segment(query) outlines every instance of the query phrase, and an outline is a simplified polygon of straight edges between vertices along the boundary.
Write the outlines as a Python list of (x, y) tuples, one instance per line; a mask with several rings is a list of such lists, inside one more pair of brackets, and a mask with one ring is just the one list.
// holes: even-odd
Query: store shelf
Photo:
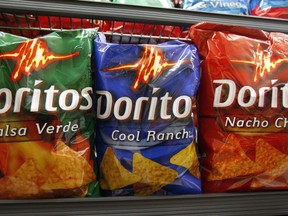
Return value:
[(97, 19), (139, 22), (167, 25), (189, 26), (192, 24), (202, 22), (211, 22), (215, 23), (250, 27), (264, 30), (282, 32), (288, 33), (288, 21), (277, 19), (235, 15), (217, 14), (205, 12), (189, 11), (178, 9), (169, 9), (150, 7), (144, 7), (120, 4), (99, 2), (91, 2), (67, 0), (47, 0), (43, 1), (31, 0), (0, 0), (0, 12), (19, 13), (28, 13), (48, 15), (69, 16), (85, 18), (93, 18), (97, 17)]
[[(223, 216), (228, 215), (259, 215), (263, 216), (268, 215), (288, 215), (288, 191), (282, 192), (233, 193), (217, 194), (210, 194), (179, 196), (125, 197), (60, 199), (38, 200), (4, 200), (0, 201), (0, 216), (8, 215), (6, 216), (20, 215), (24, 216), (61, 215), (123, 215), (127, 216), (131, 215), (163, 215), (167, 216), (172, 215), (219, 215)], [(229, 15), (187, 11), (175, 9), (164, 9), (160, 8), (132, 6), (119, 4), (66, 0), (60, 0), (56, 1), (50, 0), (41, 1), (27, 0), (0, 0), (0, 13), (23, 14), (33, 14), (37, 19), (37, 15), (45, 15), (63, 17), (76, 17), (85, 19), (118, 21), (158, 25), (170, 25), (179, 27), (183, 30), (195, 23), (204, 22), (211, 22), (230, 25), (251, 27), (269, 31), (274, 31), (288, 33), (288, 22), (284, 20), (271, 19), (246, 16)], [(166, 37), (151, 35), (118, 33), (112, 32), (106, 32), (106, 34), (115, 36), (154, 39), (174, 39), (174, 37)], [(45, 29), (38, 27), (31, 28), (29, 23), (25, 26), (0, 26), (0, 29), (13, 30), (42, 30), (47, 31), (56, 29), (51, 28)], [(189, 38), (179, 38), (184, 40)]]
[(0, 201), (0, 216), (9, 215), (35, 216), (74, 215), (89, 215), (93, 216), (110, 215), (126, 215), (124, 216), (135, 215), (141, 216), (150, 215), (163, 215), (168, 216), (175, 215), (179, 215), (183, 216), (188, 215), (219, 215), (223, 216), (228, 215), (236, 216), (241, 215), (258, 216), (273, 215), (288, 215), (288, 191), (284, 192), (267, 192), (249, 193), (227, 194), (212, 194), (200, 195), (178, 196), (170, 196), (162, 197), (158, 196), (152, 197), (123, 197), (101, 198), (67, 199), (11, 201)]

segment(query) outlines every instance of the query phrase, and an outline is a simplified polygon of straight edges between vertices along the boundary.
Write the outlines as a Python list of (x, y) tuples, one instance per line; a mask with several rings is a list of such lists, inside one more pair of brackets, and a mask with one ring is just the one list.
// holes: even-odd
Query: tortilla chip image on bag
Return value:
[(57, 197), (82, 197), (92, 192), (88, 190), (91, 183), (98, 185), (94, 169), (95, 157), (95, 150), (93, 138), (95, 118), (92, 111), (92, 89), (91, 60), (93, 40), (97, 34), (97, 29), (89, 29), (85, 30), (79, 30), (55, 32), (39, 38), (31, 39), (0, 32), (0, 70), (1, 74), (0, 87), (0, 199), (52, 198)]
[(199, 92), (198, 117), (199, 129), (199, 148), (203, 156), (203, 167), (202, 184), (204, 192), (250, 191), (259, 190), (288, 190), (288, 111), (287, 107), (288, 83), (288, 78), (286, 71), (288, 64), (288, 36), (282, 33), (266, 32), (249, 28), (202, 23), (191, 27), (190, 34), (193, 41), (197, 46), (202, 59), (202, 74)]
[(155, 45), (145, 44), (123, 44), (107, 43), (105, 36), (99, 33), (95, 41), (95, 59), (97, 68), (95, 78), (95, 94), (97, 120), (96, 125), (96, 143), (99, 168), (99, 182), (104, 196), (139, 195), (137, 196), (154, 195), (192, 194), (201, 193), (201, 184), (197, 148), (195, 142), (194, 108), (193, 104), (200, 80), (199, 58), (195, 46), (178, 41), (171, 41)]

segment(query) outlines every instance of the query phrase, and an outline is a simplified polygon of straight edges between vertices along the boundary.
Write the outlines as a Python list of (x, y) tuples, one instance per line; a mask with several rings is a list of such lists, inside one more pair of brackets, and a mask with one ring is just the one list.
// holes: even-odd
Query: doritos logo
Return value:
[[(103, 120), (107, 120), (115, 117), (117, 120), (124, 121), (131, 119), (135, 121), (140, 121), (143, 117), (143, 113), (146, 113), (147, 121), (153, 121), (158, 118), (164, 120), (170, 120), (174, 118), (185, 119), (191, 117), (192, 113), (192, 99), (190, 96), (184, 95), (178, 97), (174, 97), (170, 92), (165, 92), (164, 96), (160, 88), (153, 88), (150, 96), (140, 97), (135, 100), (128, 97), (124, 97), (116, 98), (111, 92), (104, 90), (96, 91), (97, 99), (97, 118)], [(126, 70), (136, 71), (137, 75), (131, 87), (134, 92), (139, 89), (141, 84), (146, 84), (152, 81), (150, 80), (161, 75), (165, 69), (179, 64), (180, 65), (184, 62), (188, 62), (188, 59), (171, 62), (166, 61), (162, 50), (154, 46), (150, 46), (146, 45), (140, 59), (136, 62), (132, 64), (128, 64), (102, 69), (102, 71), (107, 72)]]
[[(231, 106), (235, 103), (242, 107), (246, 107), (248, 108), (256, 105), (261, 108), (268, 106), (272, 108), (276, 108), (281, 107), (288, 108), (288, 102), (287, 98), (288, 94), (288, 83), (281, 87), (277, 86), (278, 79), (271, 80), (272, 87), (266, 86), (261, 87), (257, 90), (250, 86), (246, 86), (238, 87), (233, 80), (225, 79), (215, 80), (213, 82), (216, 86), (214, 96), (213, 107), (222, 107), (222, 108)], [(270, 92), (269, 98), (271, 98), (269, 106), (266, 102), (269, 92)], [(282, 91), (282, 100), (279, 100), (278, 95), (281, 95), (280, 92)]]
[[(183, 61), (173, 62), (167, 62), (164, 57), (162, 50), (161, 50), (154, 46), (145, 46), (144, 51), (140, 59), (136, 62), (131, 64), (127, 64), (119, 66), (108, 68), (102, 69), (103, 71), (108, 72), (123, 70), (133, 70), (137, 72), (137, 76), (135, 80), (132, 85), (132, 90), (135, 91), (139, 89), (141, 83), (147, 84), (151, 79), (156, 77), (160, 75), (163, 71), (169, 67), (175, 66), (177, 64), (183, 63)], [(186, 61), (188, 60), (183, 60)]]
[[(288, 92), (288, 83), (283, 84), (279, 85), (278, 79), (272, 79), (271, 82), (272, 87), (266, 86), (261, 87), (257, 90), (252, 86), (244, 86), (240, 87), (232, 80), (226, 79), (221, 80), (214, 80), (213, 83), (216, 84), (213, 107), (228, 107), (232, 105), (236, 102), (239, 106), (248, 108), (256, 105), (260, 108), (264, 108), (267, 105), (272, 108), (276, 108), (281, 107), (288, 108), (288, 102), (287, 98)], [(263, 48), (258, 44), (253, 60), (241, 60), (235, 59), (230, 62), (252, 65), (251, 66), (255, 67), (254, 83), (260, 79), (264, 79), (267, 75), (277, 71), (277, 70), (284, 62), (288, 62), (288, 58), (281, 58), (275, 59), (272, 55), (270, 51)], [(271, 104), (267, 104), (268, 98), (269, 96)], [(282, 95), (282, 100), (279, 100), (278, 95)]]
[(265, 78), (265, 75), (272, 72), (272, 71), (276, 71), (277, 67), (278, 67), (284, 62), (288, 62), (288, 58), (273, 59), (270, 52), (261, 48), (260, 44), (258, 44), (257, 49), (254, 56), (254, 59), (250, 61), (242, 60), (231, 60), (232, 62), (248, 64), (255, 66), (255, 69), (254, 82), (256, 82), (260, 76), (260, 78)]
[(19, 45), (16, 49), (12, 51), (6, 52), (0, 54), (0, 60), (5, 59), (11, 59), (16, 61), (16, 65), (11, 74), (10, 78), (14, 83), (20, 80), (22, 75), (26, 75), (26, 76), (30, 75), (34, 71), (38, 72), (46, 67), (53, 62), (68, 59), (79, 55), (79, 52), (74, 52), (70, 54), (56, 54), (50, 51), (45, 40), (37, 38), (39, 39), (29, 40), (24, 42)]
[(78, 91), (75, 89), (67, 89), (63, 92), (54, 85), (50, 85), (49, 89), (43, 89), (39, 88), (44, 82), (41, 80), (34, 80), (34, 88), (29, 88), (25, 87), (17, 89), (15, 94), (8, 88), (0, 88), (0, 97), (4, 97), (4, 100), (1, 100), (2, 106), (0, 109), (0, 114), (3, 114), (9, 112), (19, 113), (22, 112), (23, 106), (23, 102), (26, 103), (26, 94), (30, 95), (32, 99), (26, 106), (26, 110), (29, 103), (30, 112), (39, 112), (43, 109), (49, 112), (57, 112), (59, 108), (65, 111), (73, 111), (76, 109), (83, 110), (90, 110), (92, 107), (92, 97), (91, 95), (92, 91), (92, 87), (89, 86), (84, 88), (80, 91)]
[(175, 98), (167, 91), (161, 98), (157, 94), (158, 91), (162, 92), (160, 88), (153, 88), (152, 95), (148, 97), (140, 97), (135, 100), (128, 97), (121, 97), (116, 99), (109, 91), (104, 90), (96, 91), (97, 103), (97, 118), (102, 120), (106, 120), (111, 119), (111, 117), (121, 121), (126, 121), (130, 119), (137, 121), (143, 120), (143, 113), (147, 113), (147, 118), (149, 121), (153, 121), (157, 119), (170, 120), (175, 118), (182, 119), (190, 118), (193, 114), (192, 105), (192, 98), (187, 95), (183, 95)]

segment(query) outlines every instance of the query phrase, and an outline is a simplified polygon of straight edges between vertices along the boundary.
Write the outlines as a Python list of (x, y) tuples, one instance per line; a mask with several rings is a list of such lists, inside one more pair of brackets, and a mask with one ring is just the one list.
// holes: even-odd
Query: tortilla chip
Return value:
[(45, 181), (46, 180), (44, 175), (42, 173), (46, 171), (41, 171), (40, 168), (37, 163), (35, 159), (29, 158), (31, 159), (26, 160), (23, 165), (21, 165), (19, 169), (15, 172), (13, 176), (17, 178), (17, 179), (29, 181), (37, 184), (38, 185), (42, 185)]
[(64, 143), (59, 140), (56, 145), (56, 151), (51, 153), (55, 158), (55, 166), (53, 167), (48, 179), (45, 183), (40, 189), (47, 190), (68, 189), (77, 188), (88, 184), (92, 182), (96, 178), (93, 169), (89, 164), (86, 159), (82, 157), (79, 153), (75, 152)]
[[(288, 172), (288, 156), (275, 148), (268, 143), (263, 140), (264, 139), (259, 139), (256, 144), (256, 163), (263, 167), (264, 170), (262, 175), (257, 176), (257, 179), (253, 180), (251, 184), (252, 189), (253, 188), (259, 188), (268, 185), (270, 186), (274, 180), (280, 176), (281, 176)], [(288, 181), (287, 178), (285, 184), (287, 185)]]
[(113, 150), (111, 147), (107, 147), (107, 148), (100, 166), (100, 187), (105, 190), (113, 190), (125, 187), (129, 185), (131, 185), (141, 180), (141, 177), (130, 172), (124, 167), (123, 167), (118, 159), (115, 155)]
[(136, 195), (150, 195), (159, 190), (163, 187), (172, 182), (178, 177), (178, 172), (170, 168), (164, 166), (151, 160), (144, 157), (140, 154), (136, 152), (133, 156), (133, 173), (137, 175), (142, 177), (142, 180), (138, 183), (134, 184), (134, 191)]
[(0, 199), (21, 199), (34, 198), (41, 194), (40, 193), (38, 185), (34, 182), (27, 180), (14, 176), (8, 176), (6, 177), (0, 178)]
[(40, 189), (39, 185), (43, 184), (45, 182), (45, 178), (43, 174), (40, 170), (35, 160), (31, 158), (31, 159), (26, 160), (16, 171), (12, 176), (6, 176), (2, 178), (0, 178), (0, 198), (5, 199), (10, 199), (30, 198), (34, 197), (32, 198), (38, 197), (36, 196), (40, 194)]
[(195, 177), (199, 179), (200, 179), (201, 175), (200, 173), (199, 162), (197, 163), (193, 163), (193, 165), (189, 168), (189, 172)]
[(287, 162), (288, 156), (278, 150), (262, 139), (259, 139), (256, 144), (256, 163), (257, 163), (267, 170), (271, 170), (276, 167), (283, 163), (286, 159)]
[[(286, 161), (278, 167), (276, 167), (273, 169), (269, 171), (263, 173), (257, 176), (257, 178), (252, 180), (251, 184), (251, 188), (254, 189), (265, 187), (286, 187), (288, 184), (288, 161)], [(279, 176), (283, 177), (283, 179), (276, 180)]]
[(263, 172), (263, 168), (248, 157), (242, 149), (238, 139), (232, 134), (229, 134), (226, 139), (226, 142), (222, 146), (220, 150), (214, 157), (212, 163), (212, 170), (208, 177), (209, 181), (221, 180), (238, 177), (239, 176), (244, 176), (252, 174), (257, 174)]
[(199, 162), (198, 159), (196, 150), (196, 146), (194, 142), (188, 145), (188, 146), (181, 150), (177, 153), (170, 159), (170, 163), (173, 164), (184, 167), (189, 170), (190, 173), (194, 176), (198, 178), (200, 178)]

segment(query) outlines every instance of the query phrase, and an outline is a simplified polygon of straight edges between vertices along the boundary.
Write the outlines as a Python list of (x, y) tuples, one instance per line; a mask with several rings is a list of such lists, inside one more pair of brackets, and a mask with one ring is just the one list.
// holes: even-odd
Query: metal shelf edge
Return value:
[(64, 16), (70, 16), (88, 18), (95, 18), (107, 20), (114, 20), (136, 22), (141, 22), (159, 24), (172, 25), (187, 26), (201, 22), (210, 22), (229, 25), (245, 26), (248, 27), (262, 29), (262, 30), (288, 33), (288, 22), (285, 20), (235, 15), (219, 14), (204, 12), (180, 10), (181, 9), (169, 9), (150, 7), (144, 7), (129, 5), (111, 3), (78, 1), (52, 0), (41, 1), (33, 0), (8, 0), (10, 1), (0, 0), (0, 12), (29, 13)]
[(215, 215), (288, 215), (288, 191), (278, 192), (237, 193), (188, 195), (178, 196), (161, 196), (139, 197), (118, 197), (86, 198), (64, 199), (32, 200), (4, 200), (0, 201), (0, 216), (7, 215), (16, 215), (21, 213), (21, 215), (67, 215), (79, 215), (153, 215)]

